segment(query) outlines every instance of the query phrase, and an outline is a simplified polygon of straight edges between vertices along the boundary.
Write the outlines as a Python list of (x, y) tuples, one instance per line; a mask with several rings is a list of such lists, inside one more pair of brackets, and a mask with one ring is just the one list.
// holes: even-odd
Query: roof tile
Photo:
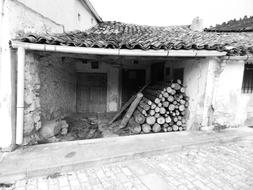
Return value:
[[(238, 55), (253, 54), (253, 32), (212, 32), (204, 31), (202, 32), (192, 31), (189, 26), (175, 26), (161, 27), (127, 24), (119, 22), (103, 22), (88, 30), (84, 31), (77, 31), (59, 34), (27, 34), (20, 37), (17, 39), (25, 42), (56, 45), (61, 45), (100, 48), (106, 48), (137, 49), (145, 50), (150, 49), (158, 50), (156, 49), (172, 49), (176, 50), (181, 49), (212, 50), (223, 51), (227, 51), (228, 55)], [(233, 46), (233, 48), (227, 49), (226, 46)]]

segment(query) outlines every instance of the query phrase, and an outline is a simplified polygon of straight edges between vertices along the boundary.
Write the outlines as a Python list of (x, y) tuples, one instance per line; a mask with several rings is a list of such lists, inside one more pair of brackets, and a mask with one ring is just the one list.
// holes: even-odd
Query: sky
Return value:
[(253, 16), (253, 0), (90, 0), (96, 10), (100, 16), (105, 21), (117, 21), (136, 24), (140, 24), (157, 26), (180, 25), (189, 25), (195, 17), (199, 16), (204, 21), (204, 27), (215, 26), (216, 24), (220, 24), (224, 22), (235, 18), (238, 19), (245, 16)]

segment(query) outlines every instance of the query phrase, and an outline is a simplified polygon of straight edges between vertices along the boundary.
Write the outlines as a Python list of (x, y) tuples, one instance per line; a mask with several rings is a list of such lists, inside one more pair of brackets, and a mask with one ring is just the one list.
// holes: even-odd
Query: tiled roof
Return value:
[(82, 47), (105, 48), (137, 49), (147, 50), (148, 49), (166, 49), (164, 50), (172, 49), (176, 50), (183, 49), (210, 50), (227, 51), (229, 55), (238, 55), (253, 54), (253, 32), (228, 33), (206, 32), (202, 32), (192, 31), (189, 26), (181, 26), (159, 27), (128, 24), (117, 22), (104, 22), (84, 32), (79, 31), (52, 35), (48, 34), (39, 35), (33, 34), (22, 35), (19, 39), (24, 42), (57, 45), (77, 46)]
[(231, 20), (220, 25), (216, 25), (215, 27), (211, 27), (205, 31), (209, 31), (226, 32), (253, 32), (253, 16), (249, 17), (249, 19), (246, 15), (243, 19), (235, 20)]

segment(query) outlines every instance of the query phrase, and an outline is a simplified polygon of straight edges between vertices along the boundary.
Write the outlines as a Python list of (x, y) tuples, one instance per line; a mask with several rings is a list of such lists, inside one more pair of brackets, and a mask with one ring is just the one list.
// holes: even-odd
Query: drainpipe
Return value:
[(16, 109), (17, 113), (16, 118), (16, 143), (17, 145), (21, 145), (23, 143), (23, 139), (24, 117), (24, 76), (25, 58), (25, 50), (23, 47), (19, 47), (17, 51), (17, 105)]

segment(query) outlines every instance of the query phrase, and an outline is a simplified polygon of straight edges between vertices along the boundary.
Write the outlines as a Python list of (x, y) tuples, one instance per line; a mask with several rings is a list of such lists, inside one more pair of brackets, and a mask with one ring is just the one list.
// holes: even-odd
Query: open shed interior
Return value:
[[(63, 54), (35, 52), (28, 52), (26, 56), (25, 73), (25, 103), (24, 130), (25, 144), (30, 144), (98, 138), (132, 134), (132, 133), (116, 130), (115, 131), (126, 111), (113, 124), (109, 125), (109, 121), (114, 117), (129, 100), (134, 95), (146, 84), (150, 82), (153, 84), (162, 83), (173, 81), (180, 81), (184, 87), (185, 93), (188, 97), (189, 104), (188, 111), (182, 117), (185, 121), (185, 126), (183, 130), (189, 129), (200, 121), (203, 104), (206, 76), (208, 65), (208, 60), (204, 58), (182, 58), (142, 57), (104, 56)], [(162, 90), (167, 86), (162, 85)], [(156, 132), (162, 132), (162, 128)], [(152, 99), (150, 93), (148, 98)], [(143, 130), (138, 133), (145, 133)]]

